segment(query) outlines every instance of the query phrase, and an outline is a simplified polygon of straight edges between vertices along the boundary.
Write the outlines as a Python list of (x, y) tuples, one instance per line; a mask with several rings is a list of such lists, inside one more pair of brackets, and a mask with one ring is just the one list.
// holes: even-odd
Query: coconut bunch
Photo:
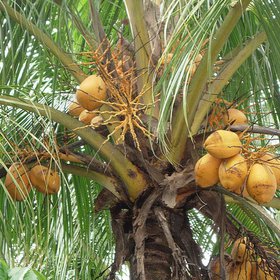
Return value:
[[(229, 131), (222, 130), (218, 130), (209, 136), (204, 143), (204, 146), (208, 153), (204, 156), (196, 163), (195, 170), (196, 183), (201, 187), (209, 187), (214, 185), (218, 183), (220, 179), (219, 174), (220, 166), (224, 160), (235, 156), (240, 154), (242, 145), (238, 135)], [(233, 124), (247, 124), (247, 119), (244, 113), (236, 109), (232, 108), (226, 111), (222, 116), (218, 116), (219, 120), (222, 119), (224, 125)], [(242, 160), (238, 156), (237, 160)], [(224, 181), (228, 181), (225, 177)]]
[(38, 164), (34, 166), (29, 170), (27, 166), (18, 162), (11, 165), (6, 176), (4, 184), (8, 192), (13, 200), (18, 201), (22, 201), (26, 199), (32, 187), (33, 187), (38, 191), (47, 195), (51, 194), (55, 194), (59, 192), (60, 188), (60, 178), (59, 173), (47, 167)]
[[(229, 108), (223, 115), (223, 117), (222, 117), (224, 125), (244, 125), (248, 123), (248, 120), (245, 114), (241, 111), (235, 108)], [(240, 134), (238, 133), (237, 133), (238, 135)]]
[[(237, 239), (233, 244), (232, 250), (230, 255), (225, 254), (224, 264), (225, 270), (225, 280), (246, 280), (250, 279), (259, 280), (267, 280), (278, 279), (274, 274), (272, 270), (268, 265), (266, 261), (260, 258), (255, 259), (256, 254), (254, 251), (254, 247), (252, 243), (248, 241), (246, 237)], [(215, 280), (221, 279), (220, 272), (221, 274), (220, 261), (219, 256), (215, 256), (212, 260), (209, 265), (210, 279)]]
[[(218, 98), (214, 101), (214, 103), (211, 112), (207, 119), (208, 125), (207, 123), (208, 128), (212, 129), (213, 130), (222, 129), (225, 127), (232, 125), (243, 125), (248, 124), (248, 120), (245, 114), (241, 111), (237, 109), (232, 107), (233, 104), (224, 99)], [(241, 132), (237, 132), (238, 135), (241, 136), (244, 134)]]
[[(237, 267), (240, 271), (240, 274), (243, 275), (241, 279), (249, 279), (268, 280), (277, 279), (274, 274), (272, 270), (267, 263), (267, 261), (259, 257), (257, 259), (256, 253), (254, 249), (254, 245), (250, 242), (248, 240), (245, 236), (236, 240), (235, 240), (232, 247), (231, 254), (232, 263), (234, 267), (232, 270), (235, 270), (235, 274), (238, 275)], [(232, 277), (231, 279), (240, 279)]]
[(241, 263), (237, 263), (232, 260), (228, 255), (225, 261), (225, 276), (223, 279), (220, 275), (221, 271), (220, 262), (219, 256), (215, 258), (211, 261), (209, 269), (210, 273), (210, 279), (215, 280), (225, 279), (226, 280), (244, 280), (257, 279), (255, 278), (251, 278), (252, 272), (252, 266), (250, 261), (245, 261)]
[(87, 125), (91, 125), (95, 126), (100, 124), (100, 120), (101, 116), (95, 111), (102, 105), (102, 101), (105, 101), (107, 97), (107, 88), (103, 80), (100, 76), (96, 75), (90, 75), (80, 84), (79, 88), (76, 92), (76, 99), (70, 104), (68, 108), (68, 112), (72, 117), (78, 117), (80, 121)]
[(279, 275), (275, 275), (271, 268), (269, 266), (267, 261), (260, 258), (259, 258), (255, 261), (251, 262), (252, 267), (251, 274), (251, 279), (262, 280), (272, 280), (279, 279)]
[(198, 160), (195, 166), (195, 178), (197, 185), (203, 188), (207, 188), (219, 183), (224, 188), (232, 192), (246, 197), (250, 196), (256, 201), (261, 204), (271, 201), (275, 194), (277, 187), (279, 188), (280, 184), (280, 160), (276, 159), (272, 154), (258, 154), (257, 158), (252, 158), (248, 152), (242, 154), (244, 148), (237, 134), (233, 132), (224, 130), (217, 130), (208, 136), (204, 143), (204, 147), (207, 152), (203, 157)]
[(9, 194), (13, 200), (19, 201), (23, 201), (28, 195), (31, 189), (31, 183), (29, 178), (29, 174), (28, 170), (26, 166), (18, 162), (14, 162), (10, 167), (6, 176), (4, 184)]

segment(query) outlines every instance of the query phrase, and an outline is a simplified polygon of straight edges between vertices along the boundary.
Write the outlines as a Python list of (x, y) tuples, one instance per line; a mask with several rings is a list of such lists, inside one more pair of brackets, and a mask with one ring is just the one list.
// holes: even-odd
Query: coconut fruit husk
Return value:
[(249, 175), (247, 180), (247, 184), (246, 187), (249, 194), (254, 200), (261, 204), (267, 203), (271, 201), (275, 194), (277, 185), (276, 179), (274, 174), (271, 168), (268, 166), (264, 164), (254, 163), (251, 167)]
[(100, 107), (102, 103), (98, 101), (103, 101), (107, 98), (107, 94), (106, 92), (107, 88), (103, 80), (100, 76), (94, 75), (90, 75), (81, 83), (79, 88), (76, 92), (76, 98), (79, 104), (84, 108), (90, 111), (94, 110)]
[(245, 159), (242, 155), (238, 154), (230, 158), (223, 160), (219, 168), (219, 179), (222, 186), (232, 192), (234, 192), (238, 194), (241, 194), (243, 188), (242, 188), (246, 178), (248, 171), (247, 163)]
[(234, 108), (231, 108), (227, 110), (227, 111), (223, 116), (223, 120), (226, 125), (240, 125), (247, 124), (248, 122), (248, 120), (246, 116), (243, 112), (239, 110)]
[(265, 164), (271, 168), (275, 176), (277, 183), (277, 189), (280, 189), (280, 161), (275, 155), (270, 153), (267, 153), (261, 157), (261, 159)]
[[(220, 260), (220, 256), (218, 255), (219, 256), (214, 256), (211, 260), (208, 266), (209, 268), (209, 275), (211, 280), (221, 280), (221, 269)], [(224, 259), (225, 278), (225, 279), (229, 279), (228, 271), (230, 270), (232, 263), (231, 257), (229, 255), (225, 254)]]
[(242, 145), (239, 138), (234, 132), (222, 130), (218, 130), (209, 135), (208, 137), (205, 141), (204, 143), (204, 147), (210, 155), (211, 154), (213, 157), (223, 159), (232, 157), (235, 155), (240, 153), (242, 146)]
[(239, 263), (241, 263), (245, 261), (248, 261), (254, 252), (253, 249), (253, 244), (247, 241), (247, 240), (246, 236), (245, 238), (240, 238), (236, 240), (235, 241), (232, 248), (231, 255), (233, 261)]
[(90, 111), (84, 110), (83, 110), (79, 116), (79, 121), (83, 122), (84, 124), (88, 125), (90, 124), (92, 119), (95, 117), (96, 117), (96, 113)]
[(26, 166), (25, 166), (20, 163), (13, 163), (10, 167), (6, 176), (4, 184), (12, 199), (18, 201), (23, 201), (28, 195), (31, 189), (31, 186), (30, 181), (28, 176), (28, 172)]
[(260, 259), (259, 257), (258, 260), (251, 263), (252, 267), (251, 279), (258, 280), (273, 280), (277, 279), (272, 271), (267, 264), (266, 261), (262, 261), (261, 257)]
[(245, 261), (241, 263), (238, 263), (232, 262), (231, 266), (228, 271), (228, 279), (231, 280), (247, 280), (251, 279), (252, 266), (250, 262), (251, 261)]
[(243, 187), (242, 192), (241, 193), (242, 197), (247, 198), (251, 197), (250, 196), (247, 190), (246, 183)]
[(68, 112), (71, 116), (78, 117), (85, 108), (82, 107), (77, 101), (73, 101), (69, 106), (68, 108)]
[(58, 173), (57, 172), (46, 167), (41, 165), (36, 165), (30, 170), (30, 174), (29, 174), (32, 185), (40, 192), (44, 193), (45, 194), (53, 194), (58, 193), (58, 192), (60, 188), (60, 177)]
[(194, 169), (196, 183), (197, 185), (204, 188), (209, 187), (217, 183), (218, 183), (219, 179), (218, 173), (219, 167), (221, 163), (221, 160), (214, 157), (209, 154), (206, 154), (198, 160), (195, 166), (195, 171)]
[(93, 117), (90, 123), (94, 129), (95, 128), (96, 128), (103, 124), (104, 120), (102, 116), (100, 115), (96, 115), (98, 116)]

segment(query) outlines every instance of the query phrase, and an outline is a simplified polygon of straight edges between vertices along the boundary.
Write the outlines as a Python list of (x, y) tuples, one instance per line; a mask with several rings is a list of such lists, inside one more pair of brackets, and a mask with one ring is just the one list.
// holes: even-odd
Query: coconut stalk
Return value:
[(121, 199), (121, 197), (117, 190), (120, 185), (120, 184), (115, 178), (107, 176), (101, 173), (94, 171), (87, 169), (89, 168), (85, 168), (78, 166), (69, 164), (61, 163), (61, 167), (63, 171), (64, 172), (79, 176), (93, 180), (107, 189), (119, 199)]
[[(124, 0), (125, 4), (127, 13), (129, 18), (130, 25), (134, 40), (134, 44), (136, 64), (137, 79), (138, 93), (143, 92), (143, 100), (146, 105), (153, 103), (152, 88), (152, 76), (149, 70), (151, 51), (150, 40), (147, 29), (145, 21), (145, 17), (143, 4), (143, 0)], [(152, 108), (148, 108), (147, 110), (148, 114), (152, 112)]]

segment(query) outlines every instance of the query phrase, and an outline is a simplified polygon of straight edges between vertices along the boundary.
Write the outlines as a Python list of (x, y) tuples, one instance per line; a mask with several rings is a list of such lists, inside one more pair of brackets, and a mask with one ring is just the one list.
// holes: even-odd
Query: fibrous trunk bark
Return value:
[(177, 209), (170, 209), (160, 201), (161, 193), (161, 189), (155, 189), (138, 203), (136, 203), (132, 211), (122, 209), (112, 218), (118, 221), (113, 224), (117, 244), (116, 249), (116, 259), (120, 265), (122, 259), (130, 262), (130, 280), (170, 280), (174, 279), (178, 280), (191, 279), (208, 279), (207, 269), (203, 265), (201, 261), (202, 255), (200, 248), (193, 239), (192, 231), (188, 219), (187, 210), (183, 208)]
[[(132, 258), (133, 267), (132, 274), (132, 279), (151, 280), (156, 279), (160, 280), (181, 279), (207, 279), (207, 272), (201, 261), (202, 255), (199, 247), (195, 242), (193, 238), (191, 229), (188, 221), (187, 212), (183, 209), (171, 209), (157, 205), (150, 210), (147, 218), (144, 231), (142, 231), (142, 244), (136, 244), (140, 236), (135, 237), (135, 253)], [(143, 266), (139, 268), (139, 263), (136, 259), (143, 257)], [(142, 251), (143, 256), (140, 255)]]

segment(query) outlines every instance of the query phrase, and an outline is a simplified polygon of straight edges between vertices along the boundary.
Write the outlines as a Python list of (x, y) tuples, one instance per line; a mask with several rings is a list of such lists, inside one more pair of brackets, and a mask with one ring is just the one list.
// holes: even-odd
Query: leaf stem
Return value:
[[(152, 76), (149, 70), (151, 51), (150, 40), (145, 21), (145, 17), (143, 4), (143, 0), (125, 0), (125, 4), (127, 12), (130, 22), (132, 32), (134, 40), (135, 49), (136, 67), (136, 71), (138, 75), (137, 81), (138, 89), (138, 93), (144, 92), (143, 96), (143, 100), (145, 104), (152, 104), (153, 100), (152, 91)], [(152, 108), (148, 109), (149, 114), (152, 112)]]
[(213, 82), (209, 84), (208, 90), (201, 99), (197, 108), (197, 111), (195, 115), (194, 120), (191, 127), (191, 135), (195, 135), (198, 131), (205, 117), (210, 109), (212, 104), (224, 86), (225, 86), (236, 71), (244, 62), (256, 49), (259, 45), (263, 43), (267, 38), (266, 33), (262, 32), (258, 34), (253, 38), (247, 41), (243, 49), (240, 50), (227, 64), (218, 75)]
[(6, 1), (0, 1), (0, 10), (7, 14), (16, 22), (23, 28), (27, 30), (39, 40), (42, 44), (48, 48), (53, 55), (57, 57), (57, 58), (73, 76), (78, 82), (82, 82), (86, 76), (79, 67), (70, 56), (63, 51), (51, 38), (51, 37), (46, 34), (40, 29), (25, 17), (21, 14), (13, 9), (12, 7), (8, 5)]
[(187, 97), (187, 108), (180, 106), (176, 112), (174, 117), (172, 126), (171, 145), (170, 150), (166, 157), (173, 163), (179, 164), (183, 156), (186, 145), (186, 140), (190, 130), (187, 124), (192, 124), (194, 118), (197, 111), (198, 105), (203, 95), (203, 91), (207, 83), (213, 65), (219, 53), (226, 42), (230, 34), (236, 25), (245, 10), (251, 1), (252, 0), (242, 0), (236, 2), (231, 8), (220, 27), (211, 39), (210, 50), (207, 51), (197, 69), (190, 83), (189, 90)]
[(89, 168), (85, 168), (75, 165), (61, 163), (62, 170), (67, 173), (71, 173), (71, 174), (92, 179), (96, 182), (101, 185), (112, 193), (118, 198), (121, 199), (121, 197), (117, 190), (119, 187), (120, 189), (120, 184), (115, 178), (107, 176), (101, 173), (94, 171), (87, 169)]
[[(280, 198), (276, 197), (274, 197), (271, 201), (262, 205), (262, 206), (267, 207), (268, 207), (280, 210)], [(225, 197), (225, 201), (228, 203), (234, 203), (241, 204), (239, 200), (234, 197), (234, 198), (228, 195), (224, 195)]]
[(263, 208), (262, 206), (269, 207), (273, 207), (277, 209), (279, 209), (279, 198), (274, 199), (272, 200), (273, 202), (268, 203), (264, 205), (260, 206), (241, 197), (228, 191), (223, 188), (219, 187), (215, 187), (214, 189), (226, 195), (225, 200), (228, 203), (232, 202), (237, 203), (239, 204), (241, 208), (246, 208), (250, 210), (261, 218), (275, 233), (278, 237), (280, 240), (280, 228), (278, 223), (274, 220), (269, 215)]
[(51, 120), (61, 124), (73, 131), (90, 145), (110, 164), (115, 172), (123, 182), (132, 201), (136, 199), (139, 194), (147, 187), (147, 182), (142, 172), (133, 164), (113, 145), (90, 127), (82, 127), (85, 125), (65, 113), (62, 112), (45, 105), (30, 101), (9, 96), (0, 96), (0, 104), (20, 108), (27, 111), (50, 118)]

